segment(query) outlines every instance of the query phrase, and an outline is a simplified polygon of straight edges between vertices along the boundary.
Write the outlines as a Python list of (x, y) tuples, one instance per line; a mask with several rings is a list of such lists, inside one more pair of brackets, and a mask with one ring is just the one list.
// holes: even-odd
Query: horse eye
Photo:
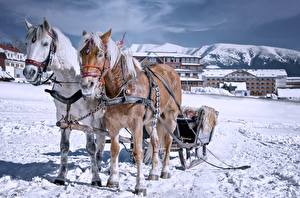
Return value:
[(50, 43), (46, 42), (42, 44), (44, 47), (48, 46), (49, 44)]
[(99, 58), (103, 57), (103, 52), (99, 52), (98, 55)]

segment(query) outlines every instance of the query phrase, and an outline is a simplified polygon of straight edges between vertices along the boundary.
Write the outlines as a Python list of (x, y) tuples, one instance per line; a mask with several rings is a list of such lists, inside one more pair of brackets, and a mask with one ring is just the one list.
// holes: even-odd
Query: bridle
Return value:
[[(50, 46), (50, 49), (48, 55), (44, 61), (42, 62), (37, 61), (32, 59), (26, 59), (25, 62), (26, 65), (33, 65), (37, 67), (38, 67), (38, 75), (40, 75), (41, 76), (43, 72), (46, 72), (47, 68), (51, 63), (53, 59), (53, 57), (56, 51), (57, 45), (56, 47), (57, 36), (56, 32), (52, 29), (50, 33), (50, 31), (47, 31), (47, 33), (52, 39)], [(35, 42), (35, 40), (32, 41)]]
[[(81, 75), (83, 78), (86, 77), (91, 77), (98, 78), (99, 84), (99, 86), (101, 86), (105, 84), (104, 78), (110, 68), (109, 63), (109, 59), (106, 50), (107, 48), (104, 44), (105, 48), (104, 50), (100, 49), (98, 50), (102, 50), (103, 53), (104, 51), (104, 63), (102, 64), (88, 64), (82, 65), (81, 71)], [(86, 47), (83, 48), (84, 49), (86, 48), (86, 53), (87, 55), (90, 51), (91, 46), (94, 42), (92, 38), (90, 38), (87, 42)], [(95, 70), (92, 72), (88, 71), (91, 69)]]

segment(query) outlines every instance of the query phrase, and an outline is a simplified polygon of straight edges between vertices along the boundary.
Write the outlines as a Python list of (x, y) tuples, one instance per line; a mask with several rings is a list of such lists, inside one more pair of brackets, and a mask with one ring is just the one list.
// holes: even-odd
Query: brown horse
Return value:
[[(146, 193), (145, 180), (142, 171), (143, 151), (142, 147), (143, 133), (143, 127), (144, 125), (151, 138), (152, 149), (152, 167), (149, 174), (150, 181), (159, 179), (158, 152), (160, 144), (164, 146), (165, 152), (161, 174), (162, 178), (170, 178), (169, 165), (169, 157), (172, 139), (168, 132), (175, 130), (176, 124), (176, 119), (180, 111), (177, 105), (180, 105), (182, 96), (180, 78), (173, 68), (167, 65), (159, 64), (151, 66), (150, 69), (153, 73), (148, 77), (136, 59), (129, 55), (123, 53), (111, 38), (111, 29), (100, 36), (97, 34), (83, 32), (83, 36), (82, 43), (79, 50), (79, 55), (81, 63), (81, 69), (82, 79), (81, 81), (82, 91), (85, 96), (114, 98), (120, 96), (132, 96), (150, 99), (158, 111), (158, 113), (154, 113), (149, 106), (142, 104), (119, 104), (112, 106), (108, 106), (104, 115), (103, 122), (108, 131), (111, 138), (111, 167), (110, 176), (107, 183), (108, 186), (119, 186), (119, 180), (118, 162), (119, 148), (119, 132), (121, 128), (127, 128), (132, 132), (134, 144), (133, 153), (137, 167), (137, 176), (135, 190), (138, 193)], [(166, 84), (174, 94), (174, 98), (167, 92)], [(157, 85), (158, 89), (153, 88), (153, 84)]]

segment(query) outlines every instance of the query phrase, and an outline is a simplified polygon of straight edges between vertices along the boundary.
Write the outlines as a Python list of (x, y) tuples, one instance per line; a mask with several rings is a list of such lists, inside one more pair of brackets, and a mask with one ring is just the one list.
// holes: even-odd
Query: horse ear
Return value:
[(84, 30), (83, 29), (82, 36), (84, 36), (88, 33)]
[(47, 18), (44, 18), (43, 27), (48, 31), (51, 29), (49, 24), (47, 20), (45, 19)]
[(112, 31), (111, 27), (107, 32), (100, 36), (101, 39), (104, 44), (107, 44), (111, 36)]
[(25, 23), (27, 30), (28, 30), (34, 26), (29, 22), (28, 23), (27, 19), (25, 19)]

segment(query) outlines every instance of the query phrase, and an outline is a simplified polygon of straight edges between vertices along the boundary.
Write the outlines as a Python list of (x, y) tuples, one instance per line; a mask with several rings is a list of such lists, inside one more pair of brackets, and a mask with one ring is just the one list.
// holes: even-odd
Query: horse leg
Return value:
[(96, 152), (96, 160), (99, 171), (101, 171), (101, 165), (103, 158), (103, 153), (106, 141), (105, 137), (106, 137), (105, 135), (101, 134), (96, 134), (96, 143), (97, 147)]
[[(163, 162), (163, 166), (161, 174), (161, 178), (166, 179), (171, 177), (170, 171), (169, 170), (170, 152), (172, 144), (172, 141), (173, 139), (169, 133), (169, 131), (174, 131), (177, 125), (176, 120), (172, 111), (170, 113), (166, 114), (165, 115), (165, 120), (164, 118), (165, 123), (168, 123), (168, 129), (164, 128), (161, 130), (164, 130), (164, 136), (163, 134), (165, 151)], [(166, 127), (166, 126), (167, 125), (163, 126)]]
[(143, 153), (142, 143), (143, 139), (143, 121), (141, 120), (134, 122), (136, 124), (132, 127), (133, 129), (134, 139), (134, 143), (133, 154), (136, 162), (137, 170), (136, 184), (135, 189), (135, 193), (143, 195), (146, 195), (146, 191), (145, 180), (144, 176), (142, 172)]
[(119, 186), (119, 168), (118, 164), (119, 156), (120, 147), (119, 142), (119, 135), (116, 135), (118, 136), (111, 137), (111, 163), (110, 176), (107, 183), (107, 186), (110, 187), (118, 188)]
[(70, 131), (71, 133), (70, 129), (61, 129), (61, 138), (60, 143), (61, 159), (59, 172), (57, 177), (54, 181), (54, 183), (60, 185), (64, 185), (67, 173), (68, 158), (69, 146), (70, 142), (69, 144)]
[(159, 159), (158, 155), (159, 149), (159, 140), (156, 128), (152, 128), (151, 124), (150, 126), (149, 124), (147, 127), (146, 125), (146, 130), (147, 130), (150, 136), (151, 143), (152, 155), (152, 167), (149, 174), (149, 180), (158, 180), (159, 178), (159, 165), (158, 167)]
[(97, 186), (101, 186), (101, 180), (99, 176), (99, 170), (98, 165), (96, 159), (96, 146), (93, 134), (88, 134), (87, 132), (86, 137), (86, 141), (87, 139), (86, 146), (87, 152), (89, 153), (91, 161), (92, 179), (92, 180), (91, 184)]

